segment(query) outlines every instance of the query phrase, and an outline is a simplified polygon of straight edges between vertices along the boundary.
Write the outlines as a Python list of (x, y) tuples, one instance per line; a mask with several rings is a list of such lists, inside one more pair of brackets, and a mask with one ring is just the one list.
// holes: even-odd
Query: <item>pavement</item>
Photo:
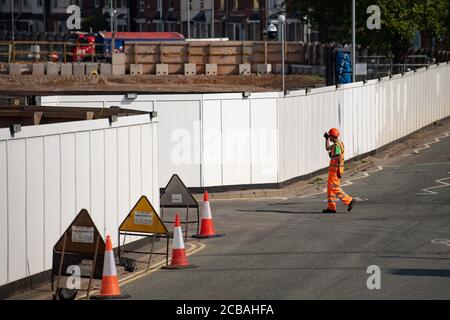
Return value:
[[(326, 175), (320, 175), (308, 180), (298, 182), (282, 189), (252, 190), (210, 194), (215, 226), (218, 233), (225, 233), (224, 237), (208, 239), (189, 239), (186, 243), (189, 261), (197, 267), (183, 270), (160, 270), (165, 261), (156, 257), (148, 271), (142, 263), (137, 272), (128, 273), (118, 268), (122, 292), (130, 294), (132, 299), (231, 299), (235, 300), (260, 299), (450, 299), (450, 118), (413, 134), (370, 157), (347, 164), (342, 184), (345, 191), (358, 200), (350, 214), (340, 203), (337, 214), (321, 214), (326, 205), (325, 185)], [(17, 295), (11, 299), (50, 299), (51, 293), (47, 284)], [(367, 284), (371, 279), (373, 265), (380, 269), (380, 289), (369, 290)], [(98, 280), (93, 287), (99, 288)], [(147, 257), (141, 256), (143, 262)]]
[[(337, 214), (321, 214), (326, 205), (326, 195), (312, 184), (309, 191), (299, 195), (286, 194), (282, 197), (212, 200), (213, 216), (217, 232), (227, 234), (220, 238), (188, 241), (207, 245), (188, 259), (198, 268), (183, 270), (159, 271), (121, 287), (135, 299), (231, 299), (235, 300), (260, 299), (450, 299), (450, 125), (448, 121), (426, 129), (415, 136), (378, 153), (365, 163), (370, 165), (345, 175), (343, 181), (344, 190), (358, 200), (350, 214), (340, 203)], [(369, 290), (368, 282), (373, 284), (373, 265), (380, 270), (379, 289)]]

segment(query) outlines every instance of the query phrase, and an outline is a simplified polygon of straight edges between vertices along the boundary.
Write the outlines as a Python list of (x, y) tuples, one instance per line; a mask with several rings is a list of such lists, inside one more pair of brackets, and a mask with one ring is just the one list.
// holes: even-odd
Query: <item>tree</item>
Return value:
[(101, 15), (92, 15), (94, 16), (89, 16), (83, 19), (81, 25), (81, 27), (82, 31), (89, 32), (91, 28), (93, 32), (103, 31), (108, 29), (108, 23), (105, 17)]
[[(406, 54), (417, 31), (429, 31), (437, 38), (449, 32), (450, 25), (449, 21), (450, 15), (450, 0), (356, 0), (357, 43), (368, 48), (370, 52), (376, 52), (384, 54), (393, 54), (397, 62)], [(352, 0), (312, 0), (292, 1), (286, 0), (287, 10), (297, 10), (310, 17), (314, 27), (318, 30), (321, 42), (330, 42), (351, 43), (351, 10)], [(367, 30), (366, 21), (369, 16), (366, 12), (367, 8), (375, 3), (381, 10), (381, 18), (382, 22), (380, 30)]]

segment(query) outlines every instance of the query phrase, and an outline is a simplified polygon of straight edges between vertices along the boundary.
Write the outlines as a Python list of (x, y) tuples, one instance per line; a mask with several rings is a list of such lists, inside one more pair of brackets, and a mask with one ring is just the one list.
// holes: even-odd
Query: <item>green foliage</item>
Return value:
[[(450, 33), (450, 0), (356, 0), (357, 43), (369, 48), (371, 52), (388, 53), (394, 53), (397, 58), (406, 52), (409, 47), (414, 36), (417, 31), (429, 31), (437, 38)], [(287, 2), (287, 10), (299, 10), (302, 14), (310, 17), (314, 27), (318, 29), (321, 42), (330, 42), (351, 43), (351, 0), (293, 0)], [(370, 5), (378, 5), (381, 10), (382, 30), (368, 30), (365, 23), (370, 15), (365, 12)]]
[(81, 27), (82, 31), (89, 32), (91, 27), (93, 32), (103, 31), (108, 29), (108, 22), (104, 16), (100, 15), (96, 15), (92, 16), (89, 16), (83, 19), (81, 25)]

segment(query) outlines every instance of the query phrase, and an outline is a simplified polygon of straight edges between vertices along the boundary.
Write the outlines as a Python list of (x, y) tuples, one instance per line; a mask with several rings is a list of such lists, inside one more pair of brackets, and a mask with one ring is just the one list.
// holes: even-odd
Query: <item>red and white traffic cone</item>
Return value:
[(106, 241), (106, 245), (105, 249), (103, 269), (102, 282), (101, 288), (100, 295), (92, 296), (91, 299), (120, 299), (129, 298), (129, 295), (121, 294), (118, 279), (111, 239), (108, 234)]
[(200, 233), (196, 235), (192, 236), (195, 238), (205, 238), (220, 237), (225, 235), (223, 234), (217, 234), (215, 231), (214, 225), (212, 217), (208, 193), (205, 189), (204, 194), (204, 204), (202, 209), (201, 218)]
[(172, 257), (170, 265), (161, 267), (164, 269), (177, 269), (195, 267), (189, 264), (186, 254), (185, 248), (182, 231), (180, 221), (179, 215), (176, 213), (175, 220), (174, 231), (173, 236), (173, 240)]

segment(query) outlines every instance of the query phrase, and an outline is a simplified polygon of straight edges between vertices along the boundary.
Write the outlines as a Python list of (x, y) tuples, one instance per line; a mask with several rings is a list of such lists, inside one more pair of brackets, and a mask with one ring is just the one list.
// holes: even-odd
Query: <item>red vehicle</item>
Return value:
[[(96, 35), (90, 34), (74, 33), (74, 45), (71, 49), (71, 62), (88, 61), (108, 61), (110, 60), (111, 54), (112, 32), (104, 32)], [(126, 41), (127, 42), (155, 41), (159, 42), (174, 41), (185, 41), (184, 36), (176, 32), (117, 32), (114, 34), (115, 52), (123, 52)]]
[(73, 39), (74, 43), (70, 50), (71, 54), (70, 61), (74, 62), (87, 61), (91, 61), (94, 57), (94, 61), (97, 61), (95, 44), (96, 42), (96, 35), (79, 33), (73, 33)]

